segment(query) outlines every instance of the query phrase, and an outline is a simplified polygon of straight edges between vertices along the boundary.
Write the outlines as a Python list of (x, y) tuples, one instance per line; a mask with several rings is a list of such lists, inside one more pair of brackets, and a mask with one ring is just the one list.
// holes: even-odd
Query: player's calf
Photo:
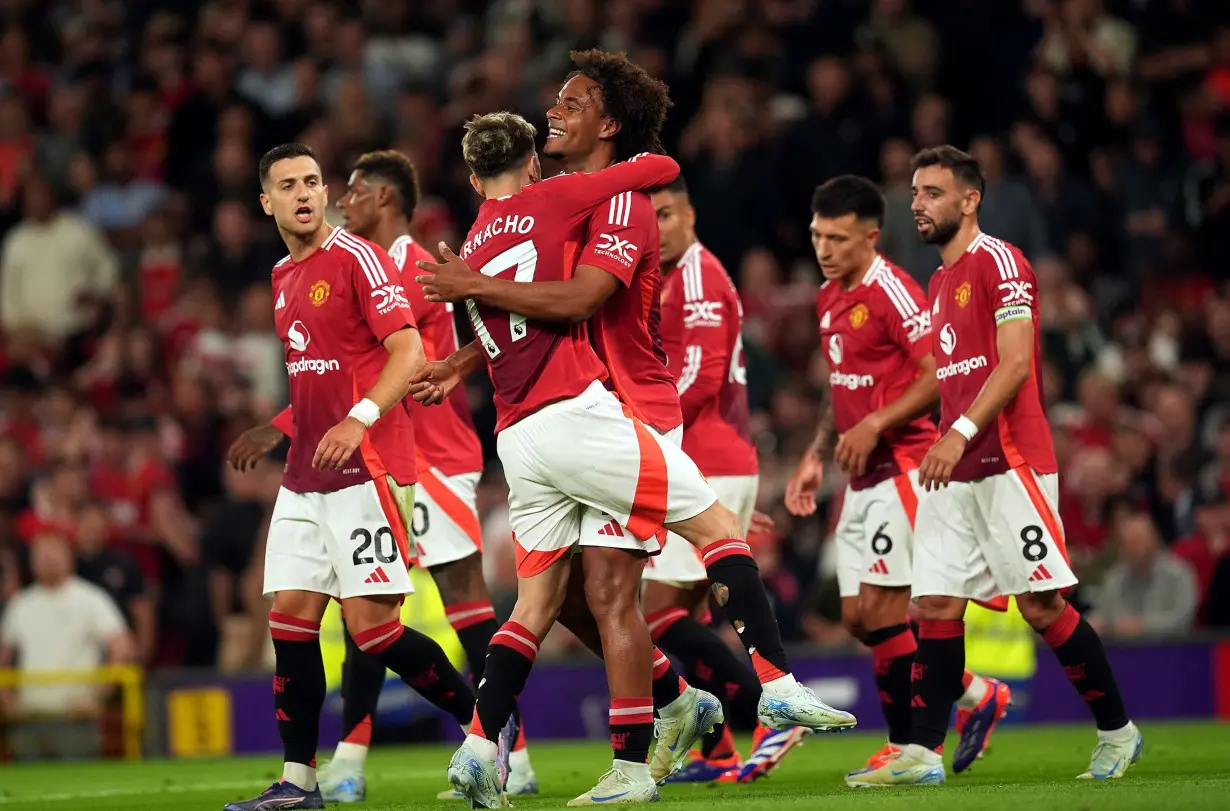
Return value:
[(1113, 774), (1114, 758), (1109, 758), (1103, 774), (1099, 773), (1099, 754), (1108, 750), (1121, 750), (1131, 756), (1131, 762), (1139, 758), (1139, 734), (1129, 718), (1112, 669), (1098, 634), (1057, 591), (1018, 594), (1017, 603), (1022, 615), (1052, 649), (1059, 660), (1069, 680), (1090, 709), (1097, 725), (1099, 744), (1094, 755), (1094, 764), (1086, 775), (1094, 777), (1109, 776), (1118, 777), (1122, 772)]
[(273, 682), (275, 714), (284, 749), (283, 781), (309, 794), (317, 789), (316, 764), (316, 750), (319, 732), (319, 718), (326, 691), (324, 667), (319, 643), (320, 619), (328, 600), (327, 596), (308, 592), (278, 592), (275, 596), (273, 611), (269, 614), (269, 625), (275, 653), (275, 676)]
[(359, 650), (367, 655), (375, 657), (433, 704), (449, 713), (463, 727), (472, 717), (474, 695), (470, 685), (451, 663), (438, 643), (426, 635), (402, 625), (399, 615), (400, 602), (393, 597), (350, 598), (344, 602), (343, 612), (348, 628)]
[(448, 621), (457, 634), (465, 653), (472, 680), (476, 686), (482, 678), (488, 644), (499, 627), (483, 575), (481, 556), (477, 554), (434, 567), (430, 571), (440, 593)]

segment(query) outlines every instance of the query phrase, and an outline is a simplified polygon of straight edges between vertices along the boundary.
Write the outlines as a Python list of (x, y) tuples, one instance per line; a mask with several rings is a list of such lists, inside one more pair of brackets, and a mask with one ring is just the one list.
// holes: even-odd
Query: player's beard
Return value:
[(961, 225), (959, 217), (944, 221), (932, 221), (932, 228), (929, 233), (920, 232), (920, 239), (926, 244), (931, 244), (941, 246), (947, 245), (956, 235)]

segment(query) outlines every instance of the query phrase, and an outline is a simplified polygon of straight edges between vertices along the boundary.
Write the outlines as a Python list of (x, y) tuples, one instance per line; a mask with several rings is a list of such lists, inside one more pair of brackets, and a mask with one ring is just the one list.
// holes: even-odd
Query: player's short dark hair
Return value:
[(615, 140), (616, 160), (624, 160), (644, 152), (664, 154), (660, 137), (668, 109), (672, 106), (667, 85), (651, 76), (640, 66), (630, 61), (626, 54), (592, 49), (570, 52), (570, 58), (576, 68), (567, 78), (583, 75), (597, 83), (601, 89), (604, 114), (621, 124)]
[(683, 175), (679, 174), (676, 179), (669, 183), (651, 190), (650, 193), (656, 193), (665, 191), (688, 196), (688, 187)]
[(985, 190), (985, 181), (980, 164), (973, 156), (951, 145), (942, 146), (923, 149), (913, 157), (911, 164), (912, 170), (933, 166), (939, 166), (949, 169), (957, 180), (967, 187), (976, 189), (981, 195)]
[(277, 145), (270, 149), (261, 157), (258, 167), (259, 180), (263, 188), (266, 183), (272, 166), (279, 161), (301, 157), (308, 157), (320, 164), (316, 154), (312, 148), (306, 144), (294, 142)]
[(395, 150), (380, 150), (362, 154), (355, 164), (354, 169), (363, 172), (367, 178), (377, 178), (393, 185), (399, 193), (401, 211), (407, 219), (412, 219), (420, 198), (420, 190), (416, 170), (411, 160), (404, 154)]
[(512, 112), (501, 111), (472, 117), (464, 124), (465, 133), (462, 142), (463, 157), (473, 174), (481, 179), (496, 177), (512, 169), (530, 157), (536, 150), (535, 140), (537, 132), (535, 127), (524, 118)]
[(832, 178), (814, 189), (811, 206), (812, 213), (826, 219), (835, 219), (851, 214), (860, 220), (875, 220), (877, 227), (883, 225), (886, 213), (886, 203), (883, 193), (874, 183), (864, 177), (853, 175), (843, 175)]

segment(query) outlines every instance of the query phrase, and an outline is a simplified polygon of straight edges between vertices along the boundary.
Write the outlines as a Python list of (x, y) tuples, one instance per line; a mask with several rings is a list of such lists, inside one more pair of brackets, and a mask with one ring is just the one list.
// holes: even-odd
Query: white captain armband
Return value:
[(1016, 305), (1002, 307), (996, 310), (994, 314), (994, 319), (997, 326), (998, 326), (1010, 321), (1021, 320), (1032, 320), (1032, 311), (1028, 306), (1022, 305)]

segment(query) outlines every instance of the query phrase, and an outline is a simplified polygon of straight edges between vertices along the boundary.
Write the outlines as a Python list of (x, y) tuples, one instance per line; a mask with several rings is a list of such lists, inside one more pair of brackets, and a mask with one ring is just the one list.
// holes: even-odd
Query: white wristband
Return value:
[(369, 399), (365, 398), (354, 405), (347, 415), (356, 419), (369, 428), (381, 417), (381, 410), (378, 404)]
[(967, 441), (971, 441), (979, 430), (978, 426), (966, 416), (962, 415), (952, 424), (951, 429), (956, 431), (962, 435)]

